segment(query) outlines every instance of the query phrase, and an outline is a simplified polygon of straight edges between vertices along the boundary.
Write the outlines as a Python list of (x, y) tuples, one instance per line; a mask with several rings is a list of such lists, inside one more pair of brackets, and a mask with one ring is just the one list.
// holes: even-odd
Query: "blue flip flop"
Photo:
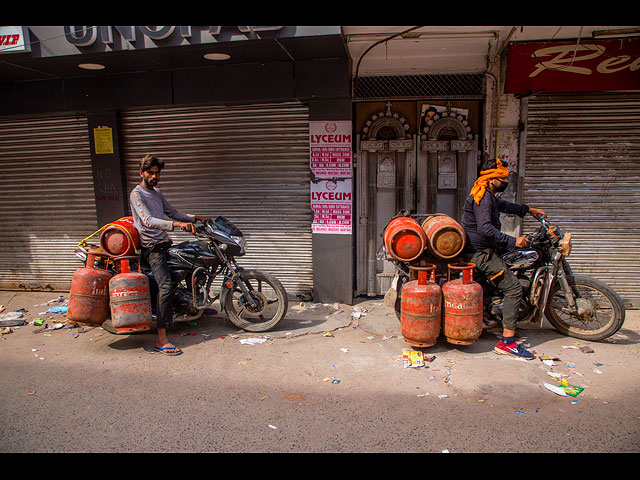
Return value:
[(178, 348), (173, 344), (168, 346), (159, 348), (154, 346), (154, 350), (160, 353), (171, 356), (174, 356), (182, 354), (182, 350), (178, 350), (174, 352), (170, 352), (167, 350), (175, 350)]

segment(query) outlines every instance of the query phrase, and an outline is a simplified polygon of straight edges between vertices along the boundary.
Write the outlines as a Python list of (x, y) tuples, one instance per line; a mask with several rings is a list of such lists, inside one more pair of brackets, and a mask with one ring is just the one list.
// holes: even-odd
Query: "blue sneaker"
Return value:
[(493, 351), (498, 354), (510, 355), (518, 358), (522, 358), (526, 360), (533, 360), (536, 356), (530, 352), (516, 342), (505, 344), (501, 338), (498, 344), (494, 347)]

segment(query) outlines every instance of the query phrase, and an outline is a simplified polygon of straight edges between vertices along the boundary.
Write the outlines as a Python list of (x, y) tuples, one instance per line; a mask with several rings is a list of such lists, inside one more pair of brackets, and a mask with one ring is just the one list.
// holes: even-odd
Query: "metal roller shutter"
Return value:
[(47, 289), (68, 291), (74, 271), (82, 266), (73, 253), (78, 242), (98, 229), (97, 222), (87, 122), (84, 116), (65, 115), (0, 120), (0, 289)]
[[(545, 209), (552, 223), (573, 233), (573, 248), (570, 259), (574, 271), (606, 281), (618, 292), (628, 306), (640, 306), (640, 212), (640, 94), (625, 94), (595, 95), (548, 95), (529, 100), (527, 112), (526, 154), (523, 203)], [(530, 216), (523, 226), (525, 230), (534, 228), (536, 223)]]
[[(238, 226), (247, 238), (247, 255), (238, 260), (243, 267), (260, 269), (273, 274), (282, 282), (290, 296), (313, 290), (310, 190), (308, 108), (298, 103), (268, 105), (214, 106), (126, 111), (121, 113), (121, 135), (128, 193), (140, 182), (138, 167), (141, 156), (149, 153), (167, 162), (159, 186), (172, 204), (183, 212), (214, 216), (223, 215)], [(175, 243), (194, 237), (183, 233), (171, 233)]]

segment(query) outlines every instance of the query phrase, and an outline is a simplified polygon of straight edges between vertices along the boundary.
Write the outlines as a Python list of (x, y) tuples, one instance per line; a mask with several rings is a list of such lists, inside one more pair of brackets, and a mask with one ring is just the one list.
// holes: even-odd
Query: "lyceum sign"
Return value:
[(512, 43), (509, 48), (505, 89), (506, 93), (523, 93), (539, 91), (552, 92), (606, 91), (621, 90), (640, 90), (640, 38), (622, 38), (614, 40), (591, 40), (559, 42), (534, 42)]

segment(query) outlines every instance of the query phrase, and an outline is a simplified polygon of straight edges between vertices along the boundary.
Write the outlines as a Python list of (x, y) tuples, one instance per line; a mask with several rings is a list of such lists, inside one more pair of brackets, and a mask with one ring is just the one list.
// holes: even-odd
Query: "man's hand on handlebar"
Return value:
[(190, 232), (191, 233), (195, 233), (196, 231), (195, 226), (193, 223), (187, 222), (183, 222), (173, 221), (174, 230), (178, 228), (184, 231)]
[(536, 208), (530, 207), (528, 213), (533, 217), (537, 219), (538, 219), (538, 215), (543, 215), (541, 216), (546, 217), (546, 214), (544, 210)]
[(197, 229), (196, 230), (195, 222), (201, 222), (203, 225), (207, 221), (211, 221), (213, 217), (194, 216), (194, 223), (188, 222), (183, 222), (173, 221), (174, 230), (179, 228), (183, 231), (186, 231), (195, 234)]
[(529, 245), (529, 238), (524, 236), (521, 236), (516, 238), (516, 245), (515, 243), (516, 248), (521, 248), (525, 247)]

